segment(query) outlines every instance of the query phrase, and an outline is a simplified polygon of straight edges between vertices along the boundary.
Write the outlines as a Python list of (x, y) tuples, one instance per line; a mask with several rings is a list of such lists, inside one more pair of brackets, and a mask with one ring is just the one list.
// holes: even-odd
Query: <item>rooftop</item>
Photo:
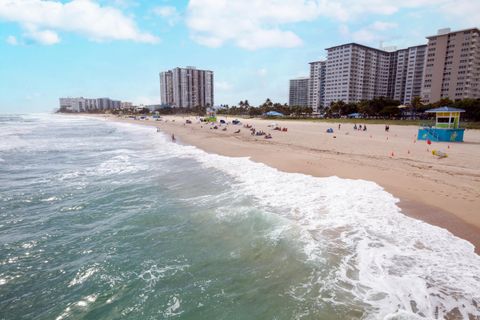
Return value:
[(445, 106), (444, 106), (436, 108), (432, 109), (431, 109), (424, 111), (427, 113), (431, 113), (448, 112), (465, 112), (465, 110), (457, 108)]
[[(480, 33), (480, 29), (474, 27), (472, 28), (463, 29), (459, 30), (451, 31), (444, 33), (437, 34), (425, 37), (428, 39), (443, 36), (453, 33), (455, 33), (467, 31), (475, 31), (479, 33)], [(445, 29), (440, 29), (439, 32), (443, 31)]]
[(352, 42), (350, 43), (348, 43), (335, 46), (330, 47), (325, 49), (326, 50), (328, 50), (340, 47), (347, 46), (356, 46), (366, 48), (366, 49), (379, 51), (383, 53), (388, 53), (390, 52), (381, 49), (375, 48), (360, 44)]

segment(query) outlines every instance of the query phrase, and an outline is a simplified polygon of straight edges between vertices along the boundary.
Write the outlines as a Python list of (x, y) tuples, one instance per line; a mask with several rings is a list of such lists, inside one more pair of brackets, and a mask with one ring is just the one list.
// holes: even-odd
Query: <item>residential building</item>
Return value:
[(192, 108), (199, 106), (214, 106), (214, 91), (213, 72), (208, 70), (200, 70), (193, 67), (187, 67), (185, 68), (175, 68), (171, 70), (160, 73), (160, 85), (161, 101), (163, 105), (171, 105), (175, 107)]
[(97, 99), (92, 99), (89, 98), (85, 99), (85, 111), (89, 111), (96, 110), (97, 108)]
[(427, 103), (433, 103), (443, 98), (448, 98), (455, 100), (470, 98), (480, 98), (480, 30), (477, 28), (466, 29), (452, 32), (449, 28), (439, 30), (437, 35), (427, 37), (428, 41), (427, 58), (426, 62), (422, 92), (422, 100)]
[(422, 88), (423, 74), (425, 65), (427, 45), (419, 45), (395, 51), (392, 55), (393, 56), (391, 73), (393, 81), (393, 90), (387, 96), (399, 101), (403, 104), (410, 104), (414, 97), (420, 97)]
[(97, 98), (97, 109), (100, 110), (107, 110), (111, 109), (111, 103), (109, 98)]
[(110, 103), (110, 109), (116, 110), (121, 109), (121, 101), (117, 100), (111, 100)]
[(60, 98), (59, 101), (60, 107), (61, 109), (65, 109), (72, 112), (81, 112), (85, 111), (85, 98), (81, 97), (77, 98)]
[(102, 110), (121, 109), (123, 103), (118, 100), (112, 100), (109, 98), (101, 98), (93, 99), (81, 97), (75, 98), (59, 98), (60, 108), (63, 108), (73, 112), (82, 112), (98, 110)]
[(121, 104), (120, 108), (123, 109), (131, 109), (133, 106), (132, 102), (121, 102)]
[(391, 53), (383, 50), (377, 49), (354, 43), (350, 43), (325, 49), (328, 51), (327, 60), (325, 86), (325, 100), (324, 104), (328, 106), (335, 101), (341, 100), (347, 103), (356, 102), (363, 100), (369, 100), (378, 97), (384, 97), (388, 96), (390, 70), (391, 66)]
[(307, 107), (308, 105), (309, 82), (309, 77), (302, 77), (300, 78), (290, 80), (289, 103), (290, 106), (298, 106)]
[(173, 78), (172, 80), (173, 75), (172, 71), (166, 71), (160, 73), (160, 88), (161, 104), (164, 105), (172, 105), (174, 104), (173, 95)]
[(307, 105), (313, 109), (313, 112), (319, 112), (319, 108), (324, 106), (325, 98), (325, 84), (326, 68), (327, 62), (322, 60), (323, 61), (318, 61), (310, 62), (310, 76), (309, 81), (308, 100)]

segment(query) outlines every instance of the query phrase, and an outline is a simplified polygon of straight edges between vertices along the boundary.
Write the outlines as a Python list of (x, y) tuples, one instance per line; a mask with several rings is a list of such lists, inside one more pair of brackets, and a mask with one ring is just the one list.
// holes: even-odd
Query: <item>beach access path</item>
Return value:
[[(447, 229), (454, 234), (473, 243), (477, 253), (480, 253), (480, 130), (465, 130), (465, 143), (441, 143), (433, 142), (429, 145), (424, 141), (417, 141), (417, 126), (390, 125), (390, 130), (386, 133), (384, 125), (368, 125), (366, 131), (353, 130), (353, 124), (342, 123), (339, 130), (338, 124), (315, 121), (253, 119), (240, 119), (241, 125), (228, 124), (226, 131), (211, 129), (211, 125), (199, 122), (198, 117), (188, 116), (163, 116), (162, 121), (126, 119), (111, 115), (96, 115), (109, 120), (125, 122), (156, 127), (168, 135), (175, 134), (179, 143), (193, 145), (211, 153), (235, 157), (249, 157), (254, 161), (261, 162), (283, 171), (301, 173), (319, 177), (334, 176), (351, 179), (360, 179), (374, 181), (396, 197), (400, 199), (399, 206), (405, 214)], [(245, 123), (272, 135), (272, 139), (266, 139), (262, 136), (252, 136), (250, 130), (244, 127)], [(441, 150), (449, 155), (441, 159), (431, 154), (432, 150)], [(289, 129), (285, 132), (273, 130), (274, 125)], [(235, 117), (217, 117), (230, 123)], [(332, 128), (335, 133), (327, 133), (327, 128)], [(187, 119), (191, 120), (192, 124), (186, 124)], [(241, 133), (233, 133), (239, 129)]]

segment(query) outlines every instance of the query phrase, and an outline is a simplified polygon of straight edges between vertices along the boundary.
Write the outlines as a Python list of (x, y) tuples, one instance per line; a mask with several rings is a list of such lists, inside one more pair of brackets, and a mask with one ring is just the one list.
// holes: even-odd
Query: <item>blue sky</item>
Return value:
[(311, 0), (193, 0), (187, 1), (93, 0), (46, 1), (42, 0), (0, 0), (0, 112), (41, 112), (50, 111), (57, 107), (59, 96), (109, 97), (137, 103), (159, 103), (159, 72), (173, 67), (190, 65), (215, 71), (215, 104), (235, 104), (244, 99), (258, 105), (267, 98), (283, 103), (288, 101), (288, 79), (308, 75), (308, 62), (324, 58), (327, 47), (353, 41), (376, 47), (380, 45), (403, 47), (426, 43), (425, 36), (435, 34), (438, 28), (449, 27), (456, 29), (480, 26), (480, 0)]

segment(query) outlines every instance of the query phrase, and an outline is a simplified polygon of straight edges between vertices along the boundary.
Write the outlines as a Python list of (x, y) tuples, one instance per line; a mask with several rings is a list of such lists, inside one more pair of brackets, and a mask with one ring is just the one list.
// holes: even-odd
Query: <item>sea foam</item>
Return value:
[[(336, 270), (327, 274), (319, 274), (311, 280), (322, 284), (330, 290), (337, 292), (332, 299), (350, 294), (360, 303), (367, 303), (370, 319), (413, 319), (419, 317), (438, 319), (453, 313), (467, 320), (471, 316), (480, 316), (480, 257), (476, 255), (472, 244), (451, 234), (446, 230), (406, 216), (397, 205), (399, 200), (371, 181), (342, 179), (335, 177), (320, 178), (301, 174), (281, 172), (263, 164), (254, 162), (246, 158), (232, 158), (207, 153), (194, 147), (170, 143), (163, 134), (151, 134), (159, 143), (155, 145), (159, 153), (173, 157), (196, 159), (206, 170), (213, 169), (220, 170), (232, 177), (231, 184), (238, 194), (249, 195), (255, 199), (258, 205), (288, 221), (291, 225), (300, 230), (301, 241), (307, 262), (321, 264), (330, 259), (329, 265), (335, 265)], [(269, 235), (275, 240), (286, 230), (284, 225), (277, 231)], [(152, 131), (152, 129), (130, 125), (129, 130)]]

